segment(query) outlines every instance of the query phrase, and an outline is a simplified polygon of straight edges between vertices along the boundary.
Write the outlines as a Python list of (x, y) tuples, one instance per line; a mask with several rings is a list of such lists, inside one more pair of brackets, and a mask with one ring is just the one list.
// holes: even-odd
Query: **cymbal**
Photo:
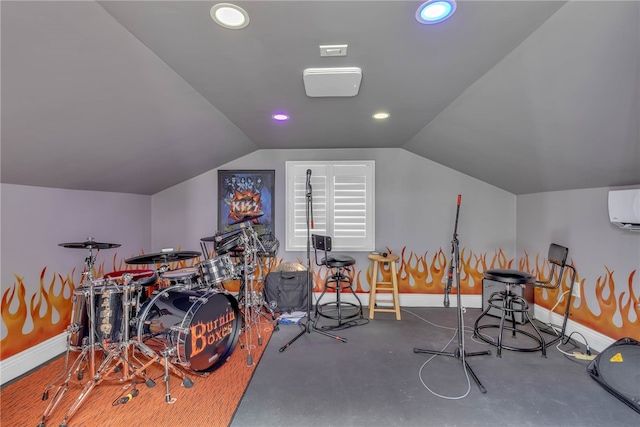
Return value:
[(97, 242), (92, 240), (88, 240), (84, 242), (61, 243), (57, 246), (68, 248), (89, 249), (105, 249), (116, 248), (121, 246), (120, 244), (110, 243), (105, 243)]
[(245, 216), (242, 218), (234, 222), (229, 223), (228, 225), (234, 225), (250, 221), (252, 221), (261, 217), (264, 216), (264, 213), (260, 214), (251, 216)]
[(138, 256), (124, 260), (126, 264), (161, 264), (195, 258), (201, 255), (201, 252), (193, 251), (166, 251), (168, 252), (163, 252)]
[(233, 230), (228, 232), (222, 233), (219, 232), (215, 235), (202, 238), (200, 240), (204, 242), (219, 242), (233, 236), (242, 232), (242, 229), (236, 229), (238, 230)]

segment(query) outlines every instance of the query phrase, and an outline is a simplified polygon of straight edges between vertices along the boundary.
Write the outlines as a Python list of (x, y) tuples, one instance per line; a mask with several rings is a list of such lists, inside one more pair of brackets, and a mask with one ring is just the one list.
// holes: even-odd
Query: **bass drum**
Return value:
[(152, 298), (142, 305), (137, 328), (138, 339), (159, 354), (166, 349), (174, 348), (174, 357), (178, 363), (192, 370), (202, 372), (211, 372), (224, 363), (232, 353), (237, 343), (241, 327), (240, 313), (237, 301), (231, 295), (217, 291), (195, 290), (187, 290), (180, 286), (173, 286), (153, 293)]

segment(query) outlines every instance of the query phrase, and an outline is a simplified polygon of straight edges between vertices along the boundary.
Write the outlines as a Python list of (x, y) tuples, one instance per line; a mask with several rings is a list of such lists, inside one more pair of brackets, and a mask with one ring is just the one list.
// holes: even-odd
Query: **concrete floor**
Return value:
[[(376, 313), (375, 319), (368, 321), (367, 309), (359, 326), (331, 332), (348, 340), (344, 343), (314, 331), (304, 334), (282, 353), (278, 350), (302, 330), (296, 325), (282, 325), (273, 335), (231, 424), (236, 427), (253, 426), (510, 426), (640, 426), (640, 415), (605, 390), (588, 375), (586, 368), (588, 361), (568, 359), (553, 346), (544, 359), (539, 352), (524, 353), (503, 350), (501, 358), (496, 357), (496, 348), (472, 337), (473, 323), (480, 313), (480, 309), (468, 309), (464, 317), (465, 330), (464, 349), (466, 354), (490, 349), (491, 355), (467, 357), (466, 361), (486, 389), (484, 394), (468, 374), (460, 358), (415, 353), (414, 348), (452, 352), (460, 348), (456, 334), (457, 312), (455, 308), (406, 308), (398, 322), (392, 313)], [(322, 318), (317, 328), (337, 323)], [(517, 341), (521, 346), (528, 338), (520, 337)], [(562, 349), (574, 351), (569, 343)]]

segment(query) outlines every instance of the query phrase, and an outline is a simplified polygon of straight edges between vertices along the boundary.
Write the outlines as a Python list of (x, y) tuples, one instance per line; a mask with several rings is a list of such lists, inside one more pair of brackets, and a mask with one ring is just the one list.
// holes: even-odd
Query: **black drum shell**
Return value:
[(95, 317), (95, 341), (107, 344), (121, 342), (123, 335), (123, 291), (114, 284), (97, 285), (93, 284), (74, 290), (71, 326), (71, 333), (69, 339), (69, 343), (72, 348), (78, 348), (89, 343), (90, 317), (90, 305), (86, 303), (90, 298), (91, 289), (88, 287), (93, 285)]
[(226, 293), (213, 290), (190, 290), (177, 285), (153, 293), (151, 298), (142, 305), (136, 331), (139, 340), (158, 353), (173, 347), (176, 361), (191, 370), (202, 372), (212, 372), (225, 362), (234, 350), (239, 337), (241, 326), (240, 310), (236, 299)]

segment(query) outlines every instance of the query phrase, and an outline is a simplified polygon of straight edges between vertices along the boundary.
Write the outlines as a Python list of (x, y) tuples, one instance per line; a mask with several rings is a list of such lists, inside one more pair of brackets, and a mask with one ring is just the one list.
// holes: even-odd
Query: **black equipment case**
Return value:
[[(307, 271), (282, 271), (268, 273), (265, 279), (263, 290), (265, 300), (269, 307), (275, 312), (279, 312), (306, 311), (308, 302), (307, 275)], [(309, 276), (311, 283), (311, 289), (313, 286), (313, 278)]]

